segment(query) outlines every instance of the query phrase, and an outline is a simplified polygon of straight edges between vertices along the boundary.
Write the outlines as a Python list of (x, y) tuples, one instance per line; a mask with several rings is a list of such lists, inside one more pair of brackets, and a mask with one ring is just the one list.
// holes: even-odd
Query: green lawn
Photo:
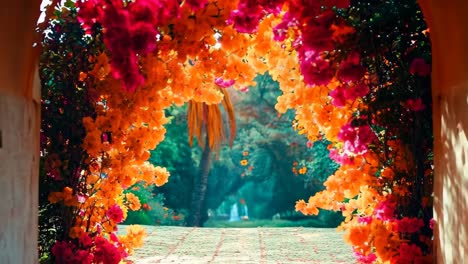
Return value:
[(324, 222), (314, 219), (307, 219), (294, 221), (278, 219), (278, 220), (259, 219), (259, 220), (252, 219), (252, 220), (232, 222), (227, 221), (215, 220), (211, 219), (204, 223), (204, 227), (229, 228), (241, 228), (264, 227), (309, 227), (324, 228), (329, 227)]

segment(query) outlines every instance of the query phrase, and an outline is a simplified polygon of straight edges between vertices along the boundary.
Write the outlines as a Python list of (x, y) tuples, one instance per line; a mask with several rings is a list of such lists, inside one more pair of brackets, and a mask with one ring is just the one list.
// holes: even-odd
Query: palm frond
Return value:
[(205, 147), (204, 141), (208, 139), (208, 147), (216, 152), (219, 151), (222, 142), (226, 140), (224, 128), (224, 121), (220, 106), (222, 103), (227, 116), (229, 128), (229, 145), (232, 146), (236, 133), (236, 124), (234, 108), (229, 94), (226, 89), (220, 89), (220, 92), (223, 93), (224, 97), (221, 103), (209, 105), (201, 102), (189, 101), (188, 106), (188, 121), (189, 143), (192, 147), (194, 138), (196, 138), (200, 147)]

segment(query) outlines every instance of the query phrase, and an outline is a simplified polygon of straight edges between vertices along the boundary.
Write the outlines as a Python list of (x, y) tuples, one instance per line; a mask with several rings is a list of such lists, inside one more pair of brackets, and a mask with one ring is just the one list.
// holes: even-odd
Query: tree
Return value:
[[(190, 145), (194, 144), (192, 139), (196, 138), (203, 150), (200, 161), (198, 174), (195, 175), (194, 180), (190, 210), (191, 213), (188, 222), (188, 226), (200, 226), (203, 222), (203, 214), (206, 210), (204, 205), (210, 169), (212, 151), (218, 152), (222, 141), (224, 140), (223, 116), (219, 104), (209, 105), (202, 103), (191, 101), (188, 106), (188, 118), (189, 140)], [(229, 145), (232, 146), (236, 131), (236, 124), (233, 106), (227, 91), (223, 89), (219, 89), (223, 95), (223, 99), (222, 104), (227, 115), (230, 130), (229, 141)]]
[(279, 116), (275, 108), (275, 101), (280, 92), (277, 84), (268, 73), (255, 77), (256, 85), (248, 88), (248, 92), (232, 91), (233, 102), (236, 108), (238, 133), (232, 149), (221, 149), (220, 154), (220, 160), (214, 162), (208, 184), (208, 197), (207, 204), (208, 208), (215, 209), (232, 194), (241, 194), (248, 203), (251, 210), (251, 216), (259, 218), (271, 218), (274, 214), (290, 212), (293, 204), (298, 199), (313, 195), (316, 191), (324, 189), (322, 185), (326, 178), (334, 172), (338, 166), (328, 157), (327, 142), (318, 141), (312, 148), (312, 143), (294, 130), (291, 125), (294, 117), (292, 111)]
[(159, 164), (167, 169), (171, 174), (171, 178), (169, 182), (159, 188), (154, 188), (154, 195), (163, 194), (165, 198), (165, 204), (170, 208), (189, 211), (191, 200), (191, 195), (193, 188), (193, 183), (197, 167), (196, 159), (199, 159), (200, 153), (199, 149), (191, 148), (187, 143), (188, 134), (186, 114), (187, 108), (185, 104), (183, 107), (172, 107), (166, 111), (169, 121), (166, 125), (167, 135), (164, 141), (155, 149), (151, 151), (151, 156), (149, 160), (152, 164)]

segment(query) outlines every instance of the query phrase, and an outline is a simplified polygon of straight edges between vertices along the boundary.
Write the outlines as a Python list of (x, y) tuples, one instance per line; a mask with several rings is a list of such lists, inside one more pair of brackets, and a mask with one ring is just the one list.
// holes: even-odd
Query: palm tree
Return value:
[(192, 194), (191, 209), (191, 213), (188, 222), (188, 226), (200, 226), (202, 222), (205, 198), (211, 162), (212, 153), (218, 153), (221, 143), (226, 140), (224, 128), (223, 115), (221, 111), (220, 104), (222, 104), (227, 115), (230, 130), (229, 137), (229, 145), (232, 146), (236, 132), (236, 123), (234, 109), (229, 94), (226, 89), (219, 88), (220, 92), (224, 95), (222, 102), (219, 104), (208, 105), (204, 103), (192, 101), (188, 102), (188, 119), (189, 141), (191, 147), (193, 144), (193, 139), (197, 138), (198, 144), (203, 150), (199, 166), (199, 170), (194, 179), (194, 185)]

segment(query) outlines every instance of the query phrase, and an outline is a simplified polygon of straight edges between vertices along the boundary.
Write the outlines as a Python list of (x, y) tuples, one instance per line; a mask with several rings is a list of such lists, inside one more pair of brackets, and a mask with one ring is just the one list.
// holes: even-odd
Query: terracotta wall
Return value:
[(468, 26), (468, 0), (451, 0), (447, 1), (433, 0), (419, 1), (429, 24), (433, 51), (433, 67), (432, 76), (434, 109), (435, 164), (434, 211), (436, 223), (435, 236), (436, 263), (468, 263), (468, 120)]
[(0, 12), (0, 37), (0, 136), (0, 264), (10, 264), (37, 263), (37, 221), (39, 138), (40, 108), (39, 85), (34, 85), (34, 71), (36, 63), (34, 52), (32, 47), (34, 27), (39, 13), (39, 1), (33, 0), (16, 0), (14, 1), (2, 1)]

